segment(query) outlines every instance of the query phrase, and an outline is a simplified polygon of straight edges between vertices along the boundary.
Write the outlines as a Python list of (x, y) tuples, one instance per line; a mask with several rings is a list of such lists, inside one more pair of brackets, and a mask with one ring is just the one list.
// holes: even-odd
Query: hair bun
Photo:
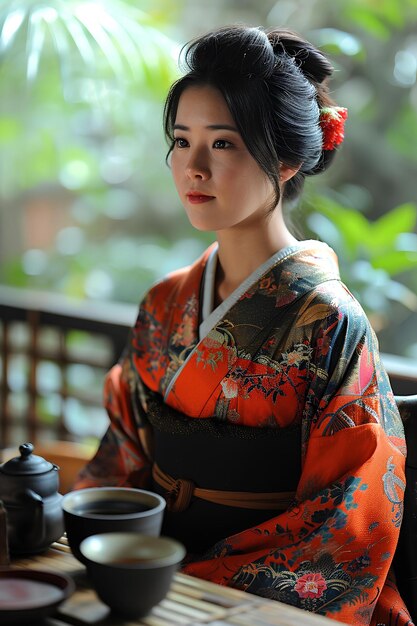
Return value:
[(273, 48), (266, 33), (262, 29), (254, 27), (250, 28), (236, 26), (238, 27), (225, 27), (218, 30), (194, 41), (188, 46), (185, 56), (185, 63), (187, 71), (208, 71), (212, 73), (227, 73), (231, 71), (238, 76), (266, 78), (272, 74), (276, 63), (276, 59)]
[(318, 85), (330, 77), (333, 72), (334, 68), (325, 56), (313, 45), (309, 42), (303, 39), (295, 32), (285, 29), (274, 29), (267, 32), (268, 38), (275, 53), (278, 56), (284, 53), (293, 58), (299, 68), (308, 80)]

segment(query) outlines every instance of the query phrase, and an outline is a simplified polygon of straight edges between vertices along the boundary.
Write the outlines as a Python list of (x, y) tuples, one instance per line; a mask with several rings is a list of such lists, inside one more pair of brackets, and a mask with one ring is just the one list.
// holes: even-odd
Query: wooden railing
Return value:
[[(0, 448), (27, 441), (40, 442), (50, 439), (82, 441), (89, 437), (99, 437), (108, 423), (103, 407), (101, 393), (104, 374), (118, 359), (126, 342), (129, 330), (136, 318), (137, 306), (119, 304), (70, 301), (60, 296), (5, 287), (0, 287), (0, 348), (1, 352), (0, 389)], [(396, 395), (417, 394), (417, 364), (411, 360), (391, 355), (382, 355)]]
[(110, 303), (74, 302), (59, 296), (4, 287), (0, 287), (0, 340), (1, 362), (0, 397), (0, 448), (26, 440), (34, 442), (52, 439), (82, 440), (102, 434), (107, 420), (102, 404), (101, 390), (104, 374), (118, 359), (126, 342), (130, 326), (134, 323), (137, 307)]

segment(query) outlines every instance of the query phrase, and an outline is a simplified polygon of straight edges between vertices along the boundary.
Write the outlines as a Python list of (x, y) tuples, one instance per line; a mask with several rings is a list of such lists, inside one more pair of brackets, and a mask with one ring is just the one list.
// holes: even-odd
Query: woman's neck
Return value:
[(216, 276), (216, 305), (226, 298), (249, 276), (263, 263), (280, 250), (297, 242), (296, 238), (290, 233), (283, 220), (281, 212), (277, 210), (277, 213), (272, 215), (265, 224), (259, 225), (255, 232), (254, 228), (246, 229), (236, 229), (217, 232), (218, 250), (218, 262)]

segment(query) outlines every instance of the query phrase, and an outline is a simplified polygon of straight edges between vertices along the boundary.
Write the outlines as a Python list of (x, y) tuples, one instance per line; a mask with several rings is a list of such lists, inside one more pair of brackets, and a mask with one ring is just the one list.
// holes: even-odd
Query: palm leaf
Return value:
[(0, 9), (0, 58), (3, 63), (16, 60), (16, 48), (24, 52), (28, 82), (37, 79), (42, 56), (56, 52), (63, 81), (80, 73), (79, 58), (94, 79), (111, 75), (118, 80), (133, 82), (138, 81), (157, 92), (164, 90), (177, 74), (175, 59), (178, 54), (178, 45), (160, 32), (147, 15), (121, 0), (106, 0), (99, 2), (76, 0), (3, 0)]
[(94, 52), (93, 47), (83, 27), (77, 19), (72, 14), (68, 14), (65, 21), (68, 34), (70, 36), (84, 63), (88, 67), (94, 67)]
[(33, 80), (37, 74), (42, 50), (45, 42), (46, 30), (46, 25), (39, 11), (35, 11), (29, 15), (28, 24), (28, 31), (27, 40), (28, 44), (27, 71), (27, 77), (29, 81)]
[[(91, 10), (83, 10), (83, 4), (77, 11), (75, 16), (90, 36), (95, 42), (99, 51), (103, 53), (113, 71), (116, 76), (123, 76), (124, 72), (124, 65), (116, 43), (111, 35), (110, 36), (103, 24), (103, 14), (98, 13), (94, 14)], [(97, 4), (97, 9), (100, 9)]]
[(0, 38), (0, 51), (2, 52), (12, 45), (19, 30), (23, 23), (25, 19), (25, 10), (18, 9), (9, 12), (4, 15)]

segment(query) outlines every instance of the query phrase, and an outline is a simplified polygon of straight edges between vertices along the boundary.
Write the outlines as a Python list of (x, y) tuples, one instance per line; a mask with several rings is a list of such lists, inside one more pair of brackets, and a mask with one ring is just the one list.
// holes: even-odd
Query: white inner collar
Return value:
[(215, 280), (218, 257), (218, 247), (214, 248), (207, 261), (203, 279), (204, 282), (202, 292), (201, 315), (201, 322), (199, 328), (199, 338), (200, 340), (207, 335), (210, 330), (222, 319), (224, 315), (247, 290), (252, 285), (257, 281), (270, 269), (278, 262), (294, 253), (311, 246), (314, 242), (308, 240), (306, 241), (301, 241), (280, 250), (257, 268), (218, 306), (214, 309)]

